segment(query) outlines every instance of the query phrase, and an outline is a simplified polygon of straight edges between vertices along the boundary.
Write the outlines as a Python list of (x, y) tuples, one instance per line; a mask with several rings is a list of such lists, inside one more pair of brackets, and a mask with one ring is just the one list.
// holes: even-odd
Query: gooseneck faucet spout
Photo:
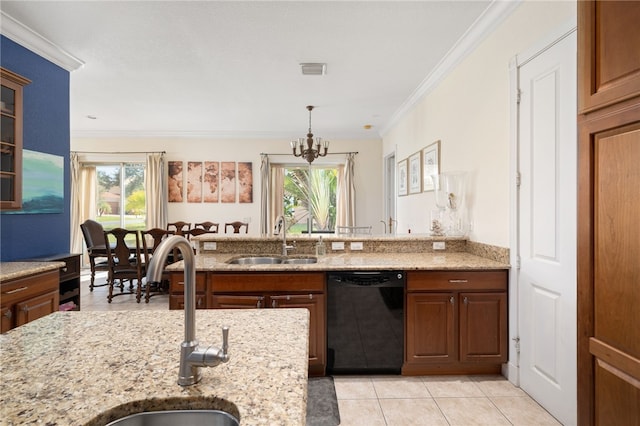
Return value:
[(286, 236), (286, 223), (284, 215), (280, 215), (276, 220), (277, 226), (279, 230), (282, 234), (282, 253), (283, 257), (288, 255), (288, 251), (293, 249), (296, 247), (293, 245), (287, 245)]
[(229, 360), (228, 349), (228, 327), (223, 327), (223, 341), (222, 348), (210, 346), (203, 350), (199, 346), (195, 333), (195, 318), (196, 306), (195, 302), (196, 284), (195, 258), (192, 247), (188, 240), (181, 236), (170, 236), (157, 247), (148, 266), (147, 275), (147, 282), (161, 282), (162, 274), (168, 254), (174, 249), (178, 249), (182, 255), (184, 262), (184, 313), (185, 317), (184, 332), (184, 340), (181, 345), (180, 362), (178, 384), (182, 386), (192, 385), (201, 380), (200, 367), (212, 367)]

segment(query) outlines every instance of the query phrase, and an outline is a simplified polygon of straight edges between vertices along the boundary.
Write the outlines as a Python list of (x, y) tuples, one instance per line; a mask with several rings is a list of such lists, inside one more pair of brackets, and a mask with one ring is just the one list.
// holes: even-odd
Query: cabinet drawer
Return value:
[(262, 274), (250, 273), (216, 274), (212, 275), (212, 284), (214, 293), (235, 292), (303, 292), (307, 293), (318, 292), (323, 292), (325, 284), (325, 273), (276, 273)]
[[(170, 283), (170, 294), (184, 294), (184, 275), (181, 271), (180, 273), (171, 274)], [(206, 273), (196, 273), (196, 293), (205, 293), (206, 289), (206, 280), (207, 276)]]
[(496, 271), (407, 271), (407, 291), (444, 290), (448, 291), (463, 290), (496, 290), (507, 291), (507, 279), (508, 275), (506, 270), (498, 270)]
[(55, 312), (58, 310), (59, 302), (59, 294), (57, 288), (55, 291), (49, 292), (15, 304), (16, 326), (22, 325)]
[(58, 292), (59, 280), (59, 270), (50, 271), (30, 276), (14, 280), (4, 283), (0, 286), (1, 292), (2, 305), (4, 306), (12, 304), (18, 301), (24, 300), (33, 296), (52, 291)]

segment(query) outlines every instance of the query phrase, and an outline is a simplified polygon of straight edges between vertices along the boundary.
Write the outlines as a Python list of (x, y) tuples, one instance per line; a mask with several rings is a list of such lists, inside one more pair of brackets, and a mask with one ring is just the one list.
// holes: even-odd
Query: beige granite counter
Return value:
[(65, 266), (65, 262), (0, 262), (0, 283), (8, 280), (20, 278), (28, 276), (61, 268)]
[[(284, 264), (240, 265), (227, 263), (230, 259), (243, 256), (236, 254), (220, 254), (216, 255), (206, 254), (196, 256), (196, 271), (257, 271), (261, 272), (274, 271), (326, 271), (349, 270), (453, 270), (485, 270), (508, 269), (509, 265), (472, 254), (455, 252), (438, 254), (430, 253), (368, 253), (356, 254), (352, 253), (334, 254), (317, 257), (317, 263), (309, 264)], [(166, 270), (183, 270), (183, 262), (178, 262), (168, 266)]]
[(0, 424), (13, 425), (30, 423), (68, 425), (103, 425), (115, 419), (137, 412), (165, 409), (222, 409), (238, 417), (242, 425), (304, 425), (306, 413), (309, 315), (307, 309), (274, 309), (270, 310), (199, 310), (196, 315), (197, 335), (201, 344), (221, 345), (223, 324), (230, 326), (229, 341), (230, 362), (211, 368), (202, 368), (203, 380), (194, 386), (182, 387), (177, 384), (180, 344), (183, 339), (183, 311), (58, 312), (12, 330), (0, 336), (1, 356)]

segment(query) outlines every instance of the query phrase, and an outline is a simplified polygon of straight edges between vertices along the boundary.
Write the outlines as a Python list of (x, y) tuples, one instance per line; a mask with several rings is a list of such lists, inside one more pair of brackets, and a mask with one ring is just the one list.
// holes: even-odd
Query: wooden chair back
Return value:
[(178, 222), (168, 223), (167, 226), (167, 230), (172, 231), (173, 231), (175, 235), (184, 236), (186, 232), (190, 230), (191, 228), (191, 223), (182, 221), (176, 221)]
[(80, 225), (86, 247), (90, 265), (90, 283), (89, 288), (91, 292), (96, 287), (108, 285), (108, 278), (105, 283), (97, 285), (95, 283), (95, 277), (96, 271), (108, 271), (109, 267), (106, 250), (104, 244), (104, 230), (101, 224), (93, 220), (88, 219)]
[(219, 225), (219, 223), (215, 223), (208, 221), (204, 221), (206, 222), (199, 223), (195, 223), (194, 225), (194, 229), (203, 229), (214, 233), (218, 233)]
[(234, 234), (235, 233), (240, 233), (242, 227), (246, 228), (245, 229), (245, 233), (248, 233), (248, 223), (246, 223), (238, 221), (233, 221), (235, 222), (225, 223), (225, 233), (229, 233), (227, 229), (232, 228)]

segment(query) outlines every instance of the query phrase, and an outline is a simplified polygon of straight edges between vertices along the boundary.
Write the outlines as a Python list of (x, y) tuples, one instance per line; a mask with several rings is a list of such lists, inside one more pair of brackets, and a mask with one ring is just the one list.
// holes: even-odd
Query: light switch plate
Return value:
[(344, 250), (344, 242), (332, 242), (331, 245), (331, 249), (335, 251), (336, 250)]
[(446, 243), (443, 241), (439, 242), (435, 241), (437, 242), (433, 242), (433, 250), (445, 250), (446, 248)]
[(363, 242), (351, 242), (350, 245), (350, 249), (353, 250), (363, 250)]
[(216, 250), (217, 248), (217, 243), (215, 242), (205, 242), (207, 241), (203, 242), (203, 249), (206, 250)]

